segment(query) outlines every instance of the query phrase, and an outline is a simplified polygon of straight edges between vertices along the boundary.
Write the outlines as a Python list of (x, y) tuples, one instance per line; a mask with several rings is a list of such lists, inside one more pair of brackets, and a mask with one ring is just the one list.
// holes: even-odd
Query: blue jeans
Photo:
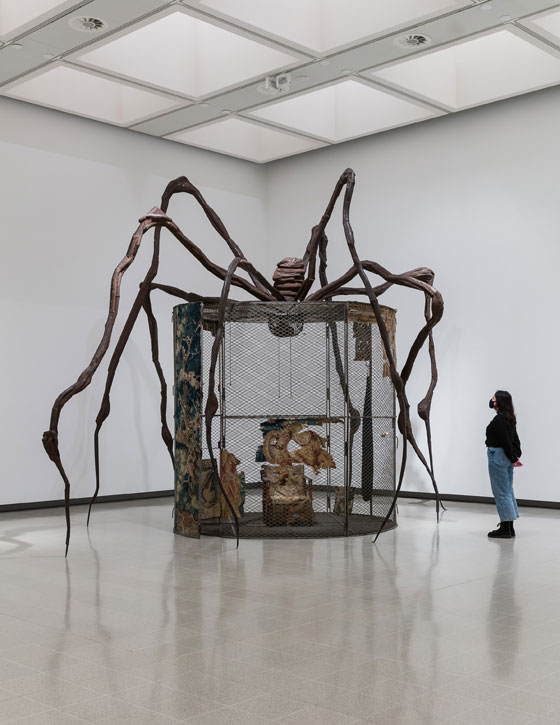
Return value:
[(513, 489), (513, 466), (502, 448), (494, 447), (488, 447), (487, 451), (488, 459), (488, 467), (492, 491), (500, 519), (500, 521), (513, 521), (519, 518), (518, 508)]

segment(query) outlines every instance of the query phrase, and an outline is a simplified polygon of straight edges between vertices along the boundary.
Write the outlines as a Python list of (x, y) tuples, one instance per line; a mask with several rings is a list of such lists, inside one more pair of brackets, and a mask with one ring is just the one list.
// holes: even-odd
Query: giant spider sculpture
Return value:
[[(392, 273), (374, 261), (361, 260), (357, 253), (349, 213), (355, 182), (355, 172), (347, 168), (339, 178), (320, 222), (313, 229), (303, 258), (286, 258), (279, 263), (271, 283), (248, 261), (219, 218), (196, 187), (184, 176), (170, 182), (164, 192), (160, 207), (154, 207), (140, 219), (125, 256), (113, 272), (108, 313), (102, 338), (89, 364), (74, 383), (57, 397), (52, 408), (49, 428), (43, 435), (43, 446), (62, 476), (65, 489), (66, 555), (70, 538), (70, 483), (61, 460), (58, 442), (58, 423), (63, 408), (70, 399), (88, 386), (108, 349), (118, 311), (121, 282), (124, 274), (135, 258), (145, 233), (154, 227), (154, 246), (151, 264), (142, 282), (110, 360), (103, 398), (96, 420), (94, 447), (96, 486), (88, 512), (88, 525), (92, 506), (99, 491), (99, 432), (110, 411), (110, 393), (119, 361), (140, 312), (143, 308), (148, 318), (153, 362), (161, 385), (161, 433), (173, 463), (173, 438), (166, 421), (167, 386), (159, 360), (157, 323), (152, 310), (150, 297), (153, 290), (159, 290), (188, 301), (219, 302), (219, 313), (210, 360), (205, 418), (206, 440), (215, 478), (230, 509), (238, 532), (238, 517), (222, 486), (211, 440), (212, 420), (218, 409), (215, 382), (216, 363), (223, 336), (226, 305), (232, 285), (239, 287), (261, 301), (309, 301), (330, 300), (337, 295), (366, 295), (376, 317), (399, 406), (398, 424), (403, 440), (401, 464), (394, 497), (380, 531), (391, 516), (402, 484), (407, 460), (407, 444), (410, 444), (430, 476), (435, 493), (438, 518), (441, 504), (434, 474), (430, 422), (430, 411), (433, 393), (437, 382), (437, 369), (432, 331), (443, 315), (443, 298), (433, 285), (434, 271), (423, 267), (399, 274)], [(397, 371), (387, 330), (377, 298), (393, 285), (400, 285), (421, 291), (424, 296), (425, 323), (414, 340), (402, 369)], [(166, 228), (205, 268), (223, 281), (220, 298), (208, 298), (155, 282), (159, 264), (161, 228)], [(226, 242), (234, 256), (226, 269), (213, 262), (181, 230), (166, 213), (172, 196), (181, 192), (192, 195), (202, 208), (211, 225)], [(416, 441), (411, 425), (406, 385), (417, 357), (427, 340), (431, 367), (431, 378), (427, 393), (416, 409), (427, 427), (428, 461)], [(325, 229), (337, 200), (343, 191), (343, 229), (353, 263), (346, 273), (330, 283), (327, 279), (327, 240)], [(343, 383), (344, 395), (349, 403), (351, 438), (359, 424), (359, 415), (351, 405), (348, 387)], [(317, 255), (319, 259), (319, 290), (309, 294), (316, 277)], [(384, 282), (373, 288), (367, 272), (380, 276)], [(358, 276), (363, 286), (351, 287), (346, 285)], [(239, 269), (247, 273), (249, 280), (237, 274)]]

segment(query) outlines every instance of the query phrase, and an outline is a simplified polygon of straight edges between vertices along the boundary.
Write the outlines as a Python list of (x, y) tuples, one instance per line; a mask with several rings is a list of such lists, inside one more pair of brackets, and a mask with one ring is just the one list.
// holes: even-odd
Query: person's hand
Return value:
[(519, 467), (523, 466), (523, 464), (519, 459), (512, 464), (515, 467)]

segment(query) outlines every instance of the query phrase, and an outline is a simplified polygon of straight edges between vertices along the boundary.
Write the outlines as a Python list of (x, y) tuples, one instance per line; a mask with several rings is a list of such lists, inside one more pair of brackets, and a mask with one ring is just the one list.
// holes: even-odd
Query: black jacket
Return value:
[(509, 460), (513, 463), (521, 456), (521, 447), (519, 438), (515, 427), (502, 415), (498, 412), (486, 429), (486, 446), (502, 448)]

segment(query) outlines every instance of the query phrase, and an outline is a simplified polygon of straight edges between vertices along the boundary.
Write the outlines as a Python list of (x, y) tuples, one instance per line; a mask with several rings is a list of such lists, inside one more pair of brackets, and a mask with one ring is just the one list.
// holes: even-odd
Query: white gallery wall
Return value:
[[(358, 174), (351, 214), (359, 254), (398, 272), (421, 266), (432, 267), (445, 300), (445, 316), (435, 332), (440, 378), (432, 409), (436, 474), (442, 493), (489, 496), (483, 431), (492, 416), (487, 400), (498, 387), (511, 390), (517, 406), (525, 467), (515, 474), (519, 498), (560, 501), (553, 457), (556, 448), (558, 397), (554, 372), (559, 358), (557, 271), (560, 267), (560, 151), (557, 141), (560, 112), (560, 89), (555, 88), (261, 166), (6, 99), (0, 99), (0, 194), (2, 217), (1, 307), (2, 347), (0, 383), (2, 387), (0, 504), (60, 499), (63, 491), (59, 476), (42, 449), (41, 434), (47, 429), (52, 401), (89, 363), (106, 319), (110, 274), (123, 255), (140, 216), (157, 203), (168, 180), (185, 173), (204, 193), (249, 258), (271, 275), (277, 260), (287, 255), (302, 256), (312, 226), (320, 219), (339, 174), (350, 165)], [(141, 315), (115, 378), (111, 414), (101, 432), (102, 495), (171, 489), (173, 480), (170, 462), (160, 437), (158, 380), (152, 367), (146, 321)], [(104, 385), (107, 357), (90, 387), (64, 408), (60, 425), (61, 450), (77, 497), (89, 496), (94, 486), (92, 432)], [(191, 291), (217, 295), (220, 286), (164, 232), (159, 280)], [(168, 212), (213, 260), (229, 259), (229, 252), (191, 199), (175, 198)], [(398, 310), (398, 352), (401, 365), (424, 316), (420, 293), (395, 288), (380, 299)], [(152, 236), (148, 234), (134, 265), (124, 278), (117, 335), (149, 262)], [(342, 231), (339, 203), (328, 227), (330, 279), (351, 266)], [(171, 309), (176, 300), (160, 294), (153, 299), (160, 326), (162, 362), (172, 385)], [(429, 370), (425, 353), (418, 363), (408, 390), (413, 409), (428, 388)], [(412, 457), (404, 484), (410, 491), (430, 491), (429, 479)]]
[[(270, 253), (269, 270), (284, 255), (302, 256), (312, 226), (319, 221), (339, 175), (347, 167), (352, 167), (358, 176), (350, 215), (360, 257), (377, 261), (395, 273), (426, 265), (436, 271), (436, 284), (445, 298), (445, 315), (434, 332), (440, 376), (432, 407), (434, 448), (437, 480), (442, 493), (490, 496), (484, 441), (485, 428), (493, 415), (487, 402), (497, 388), (511, 391), (519, 418), (518, 427), (524, 450), (524, 468), (516, 472), (516, 491), (519, 498), (560, 501), (560, 489), (555, 461), (560, 425), (558, 418), (560, 398), (556, 372), (560, 357), (558, 270), (560, 266), (560, 154), (560, 88), (555, 88), (269, 164), (267, 168), (267, 221)], [(397, 308), (398, 357), (402, 366), (413, 338), (423, 324), (423, 301), (420, 293), (402, 289), (386, 292), (380, 302)], [(340, 202), (326, 231), (329, 238), (329, 280), (352, 266), (343, 236)], [(419, 361), (408, 387), (413, 410), (428, 388), (429, 369), (426, 351)], [(410, 460), (404, 488), (415, 491), (431, 491), (429, 479), (415, 460)], [(421, 439), (422, 423), (414, 423)]]
[[(263, 168), (253, 164), (4, 98), (0, 100), (0, 197), (1, 215), (0, 314), (2, 334), (0, 373), (2, 412), (0, 427), (0, 504), (61, 499), (64, 491), (59, 475), (44, 453), (40, 437), (49, 426), (50, 409), (56, 396), (74, 381), (89, 362), (100, 339), (107, 314), (111, 272), (124, 255), (139, 218), (158, 203), (169, 180), (183, 174), (199, 187), (248, 257), (261, 267), (266, 263)], [(122, 359), (113, 388), (111, 414), (101, 431), (102, 495), (172, 489), (173, 475), (170, 460), (160, 436), (159, 409), (159, 383), (152, 365), (146, 319), (142, 312)], [(71, 480), (73, 498), (91, 495), (94, 487), (93, 442), (94, 423), (103, 392), (108, 355), (88, 389), (71, 400), (63, 410), (60, 423), (61, 452)], [(162, 232), (160, 282), (203, 294), (219, 294), (221, 284), (184, 251), (170, 233)], [(229, 260), (231, 254), (191, 198), (181, 194), (170, 201), (169, 214), (213, 260)], [(114, 343), (151, 259), (152, 232), (146, 235), (135, 263), (124, 276), (119, 319), (113, 338)], [(180, 300), (155, 292), (154, 307), (160, 326), (161, 358), (171, 390), (173, 379), (171, 309)]]

